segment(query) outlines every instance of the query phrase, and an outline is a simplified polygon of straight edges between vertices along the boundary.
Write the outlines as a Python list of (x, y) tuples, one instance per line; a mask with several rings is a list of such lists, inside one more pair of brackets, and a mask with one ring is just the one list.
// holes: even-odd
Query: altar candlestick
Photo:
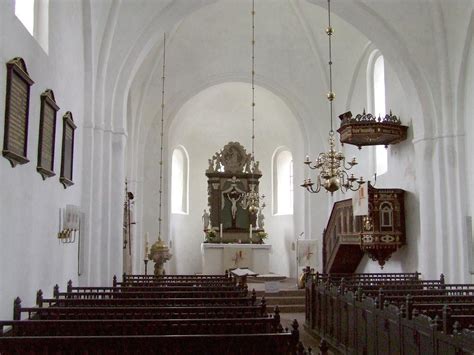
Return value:
[(221, 222), (220, 227), (220, 240), (222, 243), (223, 237), (223, 225)]

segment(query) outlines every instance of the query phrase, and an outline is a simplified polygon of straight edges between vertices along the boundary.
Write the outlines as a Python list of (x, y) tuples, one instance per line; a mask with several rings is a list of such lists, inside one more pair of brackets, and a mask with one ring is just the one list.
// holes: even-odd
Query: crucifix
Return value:
[(235, 188), (235, 185), (230, 192), (229, 190), (229, 192), (225, 194), (231, 203), (232, 224), (232, 228), (236, 228), (237, 205), (237, 203), (242, 197), (242, 193), (238, 192)]

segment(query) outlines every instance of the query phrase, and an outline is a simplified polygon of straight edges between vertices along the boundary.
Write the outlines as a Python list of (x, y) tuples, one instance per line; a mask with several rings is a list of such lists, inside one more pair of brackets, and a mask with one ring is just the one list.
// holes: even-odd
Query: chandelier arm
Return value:
[(349, 188), (349, 190), (354, 191), (358, 191), (360, 189), (360, 185), (355, 186), (354, 184), (351, 184)]
[(319, 176), (318, 177), (317, 182), (317, 186), (315, 190), (313, 187), (313, 185), (310, 185), (308, 191), (312, 193), (318, 193), (321, 189), (321, 182)]
[[(347, 163), (345, 157), (344, 158), (342, 161), (342, 164), (341, 165), (345, 168), (343, 169), (350, 170), (351, 170), (354, 165), (350, 163)], [(346, 165), (347, 164), (349, 165)]]

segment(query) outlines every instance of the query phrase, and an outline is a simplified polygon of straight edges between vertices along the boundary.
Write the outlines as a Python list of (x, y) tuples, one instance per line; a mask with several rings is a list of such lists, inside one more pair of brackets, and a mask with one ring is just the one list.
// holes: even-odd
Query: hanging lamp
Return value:
[(165, 87), (165, 69), (166, 47), (166, 34), (164, 34), (163, 45), (163, 57), (162, 80), (162, 89), (161, 112), (160, 148), (160, 161), (159, 163), (160, 167), (159, 188), (159, 204), (158, 233), (158, 239), (151, 247), (148, 257), (151, 260), (155, 261), (154, 274), (157, 276), (162, 275), (164, 271), (163, 267), (164, 263), (172, 257), (168, 247), (161, 237), (162, 227), (162, 198), (163, 176), (163, 145), (164, 129)]
[[(254, 178), (254, 174), (261, 174), (261, 173), (258, 167), (258, 163), (255, 159), (255, 0), (252, 0), (252, 40), (251, 42), (252, 46), (251, 61), (251, 87), (252, 91), (251, 114), (252, 129), (251, 142), (251, 161), (250, 168), (252, 181)], [(264, 195), (260, 196), (256, 188), (256, 184), (249, 183), (249, 191), (244, 194), (241, 204), (243, 208), (248, 210), (251, 214), (256, 214), (260, 209), (265, 207), (265, 203), (263, 201)]]
[(328, 36), (329, 60), (329, 91), (326, 96), (329, 102), (330, 112), (329, 151), (320, 153), (314, 163), (310, 160), (308, 154), (304, 163), (311, 169), (319, 169), (318, 173), (316, 177), (316, 183), (309, 178), (304, 180), (301, 186), (311, 193), (317, 193), (324, 189), (332, 194), (339, 189), (343, 192), (350, 190), (357, 191), (361, 185), (365, 183), (363, 177), (357, 178), (353, 174), (349, 174), (348, 171), (358, 164), (355, 158), (346, 163), (346, 159), (343, 153), (336, 150), (333, 126), (333, 102), (335, 98), (335, 94), (333, 90), (332, 73), (332, 44), (331, 39), (334, 33), (334, 30), (331, 25), (331, 21), (330, 0), (328, 0), (328, 26), (325, 31)]

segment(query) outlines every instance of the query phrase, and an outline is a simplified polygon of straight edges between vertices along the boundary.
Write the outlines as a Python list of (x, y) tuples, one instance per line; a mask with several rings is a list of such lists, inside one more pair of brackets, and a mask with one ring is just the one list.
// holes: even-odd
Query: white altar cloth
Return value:
[(271, 245), (265, 244), (250, 244), (228, 243), (202, 243), (201, 247), (203, 274), (224, 274), (225, 270), (232, 268), (248, 268), (259, 274), (265, 274), (269, 273), (269, 254), (271, 250)]

